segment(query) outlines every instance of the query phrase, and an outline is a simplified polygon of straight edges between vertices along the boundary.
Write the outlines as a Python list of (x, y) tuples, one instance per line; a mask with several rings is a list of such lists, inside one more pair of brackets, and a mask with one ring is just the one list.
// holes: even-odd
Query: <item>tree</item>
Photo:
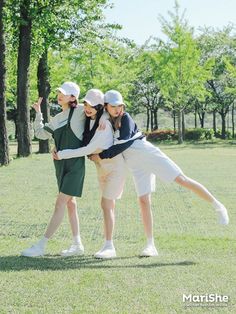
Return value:
[[(92, 1), (78, 0), (70, 1), (68, 6), (68, 0), (58, 1), (49, 2), (46, 11), (43, 7), (43, 1), (41, 1), (40, 18), (36, 19), (33, 30), (36, 44), (40, 56), (38, 64), (38, 88), (39, 96), (43, 96), (42, 111), (45, 123), (49, 120), (48, 98), (50, 91), (50, 73), (48, 61), (48, 53), (50, 48), (60, 51), (65, 49), (68, 50), (68, 46), (72, 46), (74, 51), (76, 47), (84, 47), (90, 43), (90, 45), (96, 41), (98, 37), (106, 36), (109, 29), (112, 29), (117, 26), (103, 24), (102, 22), (104, 18), (102, 14), (102, 10), (106, 5), (107, 0)], [(39, 153), (47, 153), (49, 149), (48, 141), (43, 141), (39, 140)], [(57, 23), (59, 19), (61, 23)], [(71, 76), (68, 80), (72, 80)]]
[(0, 127), (0, 165), (5, 165), (9, 164), (9, 155), (8, 138), (6, 126), (6, 99), (5, 95), (6, 87), (6, 66), (5, 61), (6, 57), (5, 56), (6, 52), (5, 41), (4, 16), (4, 14), (5, 0), (1, 0), (0, 3)]
[(29, 108), (28, 104), (29, 102), (29, 97), (28, 93), (29, 85), (29, 78), (30, 56), (31, 48), (32, 26), (32, 17), (30, 14), (30, 10), (31, 0), (23, 0), (20, 4), (20, 17), (21, 19), (19, 27), (19, 38), (17, 72), (17, 131), (18, 129), (17, 138), (18, 143), (17, 156), (28, 157), (31, 153), (30, 123)]
[(158, 110), (164, 106), (164, 99), (157, 84), (155, 79), (152, 52), (145, 51), (144, 53), (142, 50), (140, 56), (135, 60), (135, 64), (138, 70), (137, 76), (133, 82), (131, 82), (131, 89), (129, 93), (129, 97), (131, 105), (131, 112), (136, 114), (142, 112), (146, 109), (146, 118), (147, 116), (146, 125), (146, 131), (148, 131), (150, 127), (152, 131), (158, 129)]
[(178, 1), (175, 1), (175, 13), (168, 12), (171, 19), (170, 23), (162, 17), (159, 18), (162, 25), (162, 29), (164, 33), (168, 38), (167, 42), (159, 41), (159, 53), (157, 58), (156, 79), (163, 95), (171, 103), (173, 108), (178, 113), (178, 143), (183, 143), (183, 125), (182, 121), (185, 108), (188, 106), (190, 97), (201, 97), (204, 93), (204, 84), (210, 74), (211, 65), (209, 63), (204, 65), (200, 64), (200, 52), (193, 37), (193, 29), (189, 27), (187, 23), (184, 19), (184, 13), (180, 17)]
[(211, 28), (203, 29), (203, 32), (199, 38), (198, 41), (202, 51), (206, 58), (215, 58), (214, 66), (212, 69), (212, 75), (211, 79), (208, 79), (207, 82), (206, 87), (210, 95), (209, 100), (211, 104), (211, 110), (213, 113), (213, 119), (214, 129), (216, 129), (215, 124), (215, 117), (217, 111), (221, 118), (222, 123), (221, 130), (221, 135), (224, 140), (226, 137), (226, 117), (234, 103), (235, 95), (232, 88), (231, 90), (229, 87), (235, 85), (235, 81), (227, 70), (227, 64), (226, 59), (230, 60), (235, 63), (235, 37), (231, 34), (234, 29), (232, 25), (229, 25), (220, 30), (215, 31), (215, 30)]

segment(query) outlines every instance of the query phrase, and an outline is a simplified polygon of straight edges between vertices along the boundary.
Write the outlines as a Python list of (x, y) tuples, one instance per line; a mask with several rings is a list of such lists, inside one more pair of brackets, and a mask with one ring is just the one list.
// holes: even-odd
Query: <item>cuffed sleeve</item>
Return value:
[(52, 122), (43, 124), (43, 120), (42, 113), (36, 113), (36, 117), (34, 123), (34, 127), (35, 135), (38, 139), (45, 140), (50, 139), (54, 131), (54, 128)]
[(108, 120), (106, 123), (106, 128), (103, 130), (97, 130), (94, 135), (90, 142), (87, 146), (78, 148), (79, 149), (68, 149), (60, 151), (59, 150), (57, 154), (59, 158), (60, 159), (67, 159), (85, 156), (93, 153), (97, 153), (102, 151), (104, 149), (108, 148), (113, 142), (113, 134), (111, 125)]

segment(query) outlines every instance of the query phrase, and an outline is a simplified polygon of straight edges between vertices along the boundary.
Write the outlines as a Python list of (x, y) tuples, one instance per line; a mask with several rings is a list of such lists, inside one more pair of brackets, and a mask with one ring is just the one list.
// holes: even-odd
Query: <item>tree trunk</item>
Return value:
[(221, 111), (220, 116), (221, 114), (222, 124), (221, 137), (222, 139), (226, 139), (226, 115), (223, 111), (222, 113)]
[(173, 121), (174, 133), (176, 133), (176, 113), (174, 109), (173, 111)]
[(8, 165), (9, 163), (9, 151), (8, 138), (6, 124), (6, 99), (5, 95), (6, 87), (6, 66), (5, 62), (6, 48), (5, 43), (4, 18), (4, 12), (5, 0), (1, 0), (0, 3), (0, 127), (0, 165)]
[(233, 101), (232, 109), (232, 113), (231, 111), (232, 117), (232, 137), (234, 140), (235, 136), (235, 128), (234, 113), (235, 105)]
[(147, 116), (146, 127), (146, 131), (149, 131), (150, 119), (150, 111), (147, 107)]
[(150, 110), (151, 122), (151, 131), (153, 131), (153, 127), (154, 123), (153, 118), (153, 112), (154, 111)]
[(185, 120), (184, 111), (182, 111), (182, 135), (184, 141), (185, 139)]
[(216, 135), (217, 130), (216, 127), (216, 112), (214, 109), (213, 114), (213, 126), (214, 134)]
[(24, 0), (21, 6), (20, 11), (22, 22), (19, 28), (19, 45), (18, 49), (17, 80), (17, 133), (18, 148), (17, 155), (19, 156), (26, 157), (31, 154), (30, 125), (30, 120), (28, 102), (29, 78), (30, 57), (31, 47), (31, 30), (32, 24), (31, 20), (29, 16), (29, 10), (30, 0)]
[(201, 127), (204, 128), (205, 122), (205, 112), (203, 112), (202, 115)]
[(158, 109), (155, 109), (153, 113), (154, 115), (154, 130), (157, 130), (158, 128)]
[(178, 110), (178, 144), (182, 144), (183, 143), (183, 139), (182, 124), (182, 111), (180, 110)]
[[(41, 110), (43, 115), (44, 121), (44, 123), (48, 122), (50, 114), (48, 104), (48, 98), (50, 91), (49, 75), (47, 50), (46, 48), (40, 59), (38, 65), (37, 75), (38, 81), (38, 91), (39, 97), (43, 97), (42, 103), (41, 106)], [(50, 153), (49, 140), (39, 140), (39, 153)]]
[(194, 114), (194, 127), (197, 128), (197, 109), (195, 105)]

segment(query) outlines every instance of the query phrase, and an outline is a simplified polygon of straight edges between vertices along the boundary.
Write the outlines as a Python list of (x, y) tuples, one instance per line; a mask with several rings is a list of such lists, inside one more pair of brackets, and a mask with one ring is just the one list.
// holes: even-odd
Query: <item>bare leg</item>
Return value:
[(111, 241), (112, 239), (115, 221), (114, 209), (115, 207), (115, 202), (114, 200), (110, 200), (102, 197), (101, 204), (102, 210), (103, 208), (104, 224), (104, 233), (105, 239)]
[(210, 202), (215, 209), (219, 216), (219, 223), (225, 225), (229, 224), (229, 219), (228, 215), (227, 210), (224, 205), (217, 200), (203, 185), (192, 179), (188, 177), (183, 174), (180, 174), (175, 180), (175, 182), (184, 187), (192, 191), (200, 197), (208, 202)]
[(112, 240), (115, 221), (115, 216), (114, 212), (115, 208), (115, 200), (110, 200), (103, 197), (102, 196), (101, 202), (101, 206), (103, 210), (104, 222), (104, 231), (105, 241), (104, 245), (101, 249), (101, 250), (95, 253), (95, 257), (103, 259), (112, 258), (116, 257), (116, 252), (115, 248), (113, 244), (113, 240)]
[(73, 197), (67, 202), (68, 214), (69, 220), (72, 232), (73, 238), (73, 244), (67, 249), (62, 251), (61, 254), (63, 256), (83, 255), (84, 253), (84, 248), (80, 238), (79, 221), (77, 210), (77, 206), (76, 199), (77, 198)]
[(55, 206), (55, 209), (48, 226), (43, 238), (41, 239), (34, 245), (32, 247), (25, 250), (21, 253), (21, 255), (29, 257), (43, 256), (45, 251), (46, 245), (49, 238), (52, 237), (61, 223), (64, 216), (65, 207), (68, 202), (72, 197), (63, 193), (60, 192), (57, 198)]
[(79, 220), (77, 210), (77, 206), (76, 199), (77, 198), (73, 197), (67, 202), (68, 214), (69, 220), (72, 232), (73, 237), (75, 237), (79, 235), (80, 234), (79, 229)]
[(153, 219), (151, 207), (151, 194), (146, 194), (139, 197), (139, 204), (140, 206), (142, 219), (144, 227), (145, 234), (147, 238), (147, 243), (145, 247), (141, 253), (140, 256), (150, 257), (151, 256), (156, 256), (158, 255), (157, 251), (155, 247), (153, 235)]
[(151, 194), (147, 194), (139, 197), (139, 204), (140, 206), (142, 219), (144, 227), (145, 234), (148, 239), (151, 238), (153, 238), (153, 218), (151, 208)]
[(215, 197), (201, 184), (194, 180), (188, 177), (183, 174), (180, 174), (175, 180), (175, 182), (184, 187), (192, 191), (196, 194), (201, 198), (207, 201), (213, 203), (211, 202), (216, 201)]
[(44, 235), (46, 239), (47, 238), (48, 239), (53, 236), (53, 235), (56, 231), (61, 223), (63, 219), (66, 205), (68, 202), (72, 197), (61, 192), (60, 192), (58, 196), (56, 201), (55, 208), (53, 215), (51, 218), (50, 222)]

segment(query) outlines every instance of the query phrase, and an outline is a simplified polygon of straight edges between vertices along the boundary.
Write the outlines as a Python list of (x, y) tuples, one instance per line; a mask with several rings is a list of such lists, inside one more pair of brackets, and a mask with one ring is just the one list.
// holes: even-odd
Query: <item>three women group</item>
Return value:
[(66, 206), (68, 210), (68, 215), (73, 237), (72, 245), (67, 249), (61, 252), (61, 256), (84, 255), (84, 248), (80, 237), (79, 222), (77, 211), (76, 197), (80, 197), (82, 193), (85, 171), (85, 155), (89, 157), (95, 164), (101, 192), (101, 204), (104, 220), (104, 234), (105, 242), (101, 249), (95, 254), (95, 258), (116, 258), (116, 251), (112, 240), (113, 235), (115, 216), (115, 201), (121, 197), (125, 181), (126, 166), (131, 172), (133, 177), (138, 198), (147, 242), (139, 256), (158, 256), (154, 242), (153, 231), (153, 222), (151, 206), (151, 193), (155, 188), (155, 176), (166, 182), (175, 182), (192, 191), (200, 197), (210, 203), (217, 213), (221, 224), (227, 225), (229, 221), (227, 210), (203, 185), (186, 176), (180, 168), (158, 148), (152, 145), (138, 129), (136, 124), (131, 117), (125, 110), (125, 105), (121, 94), (115, 90), (111, 90), (103, 94), (99, 89), (91, 89), (87, 93), (82, 104), (77, 104), (80, 92), (79, 86), (72, 82), (65, 82), (58, 90), (57, 100), (63, 111), (51, 119), (49, 123), (43, 124), (43, 119), (40, 107), (41, 98), (33, 105), (36, 112), (36, 117), (34, 125), (36, 137), (43, 140), (48, 139), (53, 136), (55, 143), (53, 155), (59, 193), (56, 200), (55, 209), (44, 235), (37, 243), (20, 254), (29, 257), (44, 256), (47, 243), (56, 231), (63, 219)]

